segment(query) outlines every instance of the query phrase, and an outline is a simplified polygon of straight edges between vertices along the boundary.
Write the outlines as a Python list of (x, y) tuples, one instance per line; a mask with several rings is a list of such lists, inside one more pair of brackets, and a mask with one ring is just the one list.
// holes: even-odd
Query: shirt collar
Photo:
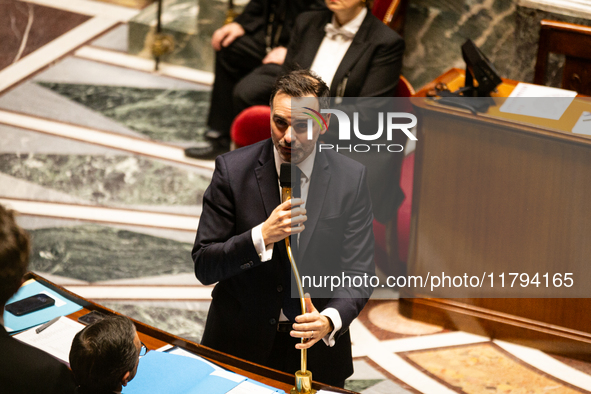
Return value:
[(331, 22), (334, 27), (340, 29), (346, 30), (350, 32), (354, 35), (356, 34), (360, 27), (367, 14), (367, 8), (363, 7), (359, 14), (346, 24), (339, 26), (334, 13), (332, 16)]
[[(311, 154), (305, 159), (297, 165), (298, 167), (306, 177), (308, 180), (312, 178), (311, 177), (312, 172), (316, 154), (316, 146)], [(273, 146), (273, 151), (274, 155), (275, 165), (278, 176), (280, 175), (280, 170), (281, 164), (286, 163), (290, 164), (290, 163), (283, 161), (280, 156), (275, 146)]]

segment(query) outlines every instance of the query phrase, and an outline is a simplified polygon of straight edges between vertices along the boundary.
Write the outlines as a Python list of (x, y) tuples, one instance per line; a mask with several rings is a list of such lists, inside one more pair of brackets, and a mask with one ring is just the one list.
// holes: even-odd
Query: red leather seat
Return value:
[(400, 261), (406, 262), (408, 258), (411, 214), (414, 165), (415, 152), (411, 152), (403, 161), (401, 172), (401, 177), (400, 184), (405, 196), (405, 198), (398, 211), (398, 221), (397, 226), (398, 242), (398, 252)]
[(234, 120), (231, 127), (231, 138), (237, 147), (241, 147), (250, 145), (268, 138), (270, 137), (270, 106), (260, 105), (251, 107), (250, 107), (242, 111)]

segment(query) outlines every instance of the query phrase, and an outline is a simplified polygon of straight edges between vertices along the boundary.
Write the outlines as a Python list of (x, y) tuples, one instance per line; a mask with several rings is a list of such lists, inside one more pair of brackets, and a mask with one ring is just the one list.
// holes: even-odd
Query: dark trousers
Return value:
[(208, 120), (208, 126), (212, 129), (223, 133), (228, 136), (233, 119), (238, 113), (233, 107), (233, 102), (232, 98), (234, 89), (237, 83), (256, 68), (261, 65), (262, 60), (266, 54), (264, 40), (264, 33), (262, 30), (251, 34), (246, 34), (236, 39), (227, 47), (223, 48), (216, 53), (215, 78), (211, 98), (211, 103)]
[[(295, 374), (295, 372), (301, 369), (301, 350), (295, 349), (295, 345), (300, 342), (300, 339), (291, 337), (289, 333), (284, 333), (278, 332), (274, 341), (270, 357), (265, 365), (272, 368), (291, 374)], [(307, 358), (308, 370), (312, 372), (312, 379), (332, 386), (344, 388), (345, 381), (341, 380), (336, 380), (331, 376), (326, 376), (322, 371), (328, 368), (319, 368), (320, 363), (328, 364), (332, 361), (329, 359), (316, 357), (313, 351), (309, 349)], [(314, 345), (314, 347), (320, 346), (325, 347), (325, 343), (321, 340)]]
[(233, 95), (233, 103), (236, 114), (249, 107), (257, 105), (269, 105), (269, 101), (272, 90), (276, 80), (283, 72), (283, 66), (276, 64), (263, 64), (244, 77), (235, 87)]

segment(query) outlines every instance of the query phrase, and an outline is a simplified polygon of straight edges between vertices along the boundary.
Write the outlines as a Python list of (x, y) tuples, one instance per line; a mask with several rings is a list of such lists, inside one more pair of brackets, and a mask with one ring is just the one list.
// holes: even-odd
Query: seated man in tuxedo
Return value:
[[(362, 165), (331, 150), (318, 151), (316, 141), (327, 130), (314, 122), (311, 140), (307, 138), (307, 117), (301, 107), (292, 109), (292, 100), (306, 99), (306, 106), (317, 112), (328, 103), (329, 88), (322, 80), (309, 71), (302, 70), (289, 73), (279, 78), (271, 96), (271, 139), (219, 156), (211, 183), (204, 196), (202, 213), (192, 254), (197, 278), (205, 285), (218, 282), (213, 291), (202, 344), (291, 374), (299, 369), (300, 358), (299, 349), (308, 348), (308, 366), (315, 380), (342, 387), (346, 378), (353, 372), (349, 326), (365, 305), (372, 290), (367, 288), (341, 288), (329, 295), (322, 289), (307, 289), (313, 296), (307, 300), (307, 313), (301, 314), (298, 298), (292, 298), (293, 280), (284, 239), (290, 235), (301, 275), (374, 275), (373, 257), (372, 208), (366, 180), (366, 169)], [(282, 163), (291, 163), (301, 175), (300, 182), (295, 181), (294, 189), (301, 189), (301, 197), (281, 202), (278, 183), (279, 169)]]
[(227, 24), (216, 30), (212, 36), (211, 44), (216, 53), (214, 81), (207, 124), (210, 129), (205, 135), (205, 140), (185, 150), (186, 156), (204, 159), (215, 158), (218, 154), (229, 151), (230, 141), (230, 129), (233, 119), (241, 109), (233, 108), (232, 94), (237, 83), (262, 64), (283, 64), (295, 19), (301, 13), (305, 11), (324, 8), (323, 0), (250, 0), (240, 15), (236, 17), (235, 21)]
[[(9, 336), (5, 329), (2, 314), (0, 314), (0, 391), (4, 393), (35, 394), (39, 393), (56, 394), (66, 394), (75, 392), (74, 380), (71, 372), (66, 366), (44, 352), (23, 343)], [(29, 251), (29, 238), (25, 231), (16, 224), (12, 213), (0, 205), (0, 306), (3, 313), (7, 302), (17, 291), (21, 285), (23, 277), (27, 270)]]
[(84, 328), (74, 337), (69, 355), (70, 365), (77, 381), (79, 394), (109, 394), (121, 392), (123, 387), (134, 378), (137, 371), (140, 354), (145, 354), (146, 348), (141, 342), (132, 321), (124, 316), (108, 316)]

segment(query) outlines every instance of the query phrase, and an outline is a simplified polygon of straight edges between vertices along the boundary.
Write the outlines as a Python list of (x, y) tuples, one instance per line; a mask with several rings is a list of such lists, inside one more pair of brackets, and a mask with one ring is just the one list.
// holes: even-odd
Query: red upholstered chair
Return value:
[(372, 8), (372, 13), (385, 24), (401, 35), (403, 35), (405, 16), (408, 3), (408, 0), (374, 0)]
[(234, 120), (231, 127), (231, 138), (235, 148), (246, 146), (250, 145), (268, 138), (270, 137), (270, 106), (260, 105), (251, 107), (250, 107), (242, 111)]
[(402, 204), (399, 208), (398, 213), (397, 227), (398, 233), (398, 255), (401, 262), (406, 262), (408, 258), (410, 227), (412, 199), (414, 167), (414, 161), (415, 153), (413, 152), (405, 157), (402, 164), (400, 185), (405, 195), (405, 198)]
[[(386, 225), (374, 220), (373, 226), (375, 241), (375, 255), (374, 259), (377, 267), (386, 275), (398, 275), (402, 273), (403, 263), (406, 262), (408, 251), (408, 244), (410, 228), (410, 203), (412, 200), (412, 184), (414, 157), (414, 153), (404, 158), (401, 168), (401, 175), (400, 179), (401, 187), (405, 195), (405, 199), (398, 211), (397, 215)], [(397, 89), (396, 97), (411, 97), (415, 92), (411, 84), (401, 75)], [(408, 112), (413, 112), (412, 106), (409, 101), (406, 106), (400, 108), (401, 111)]]
[(415, 90), (414, 89), (410, 83), (405, 77), (401, 75), (399, 81), (397, 88), (396, 97), (411, 97), (415, 94)]

